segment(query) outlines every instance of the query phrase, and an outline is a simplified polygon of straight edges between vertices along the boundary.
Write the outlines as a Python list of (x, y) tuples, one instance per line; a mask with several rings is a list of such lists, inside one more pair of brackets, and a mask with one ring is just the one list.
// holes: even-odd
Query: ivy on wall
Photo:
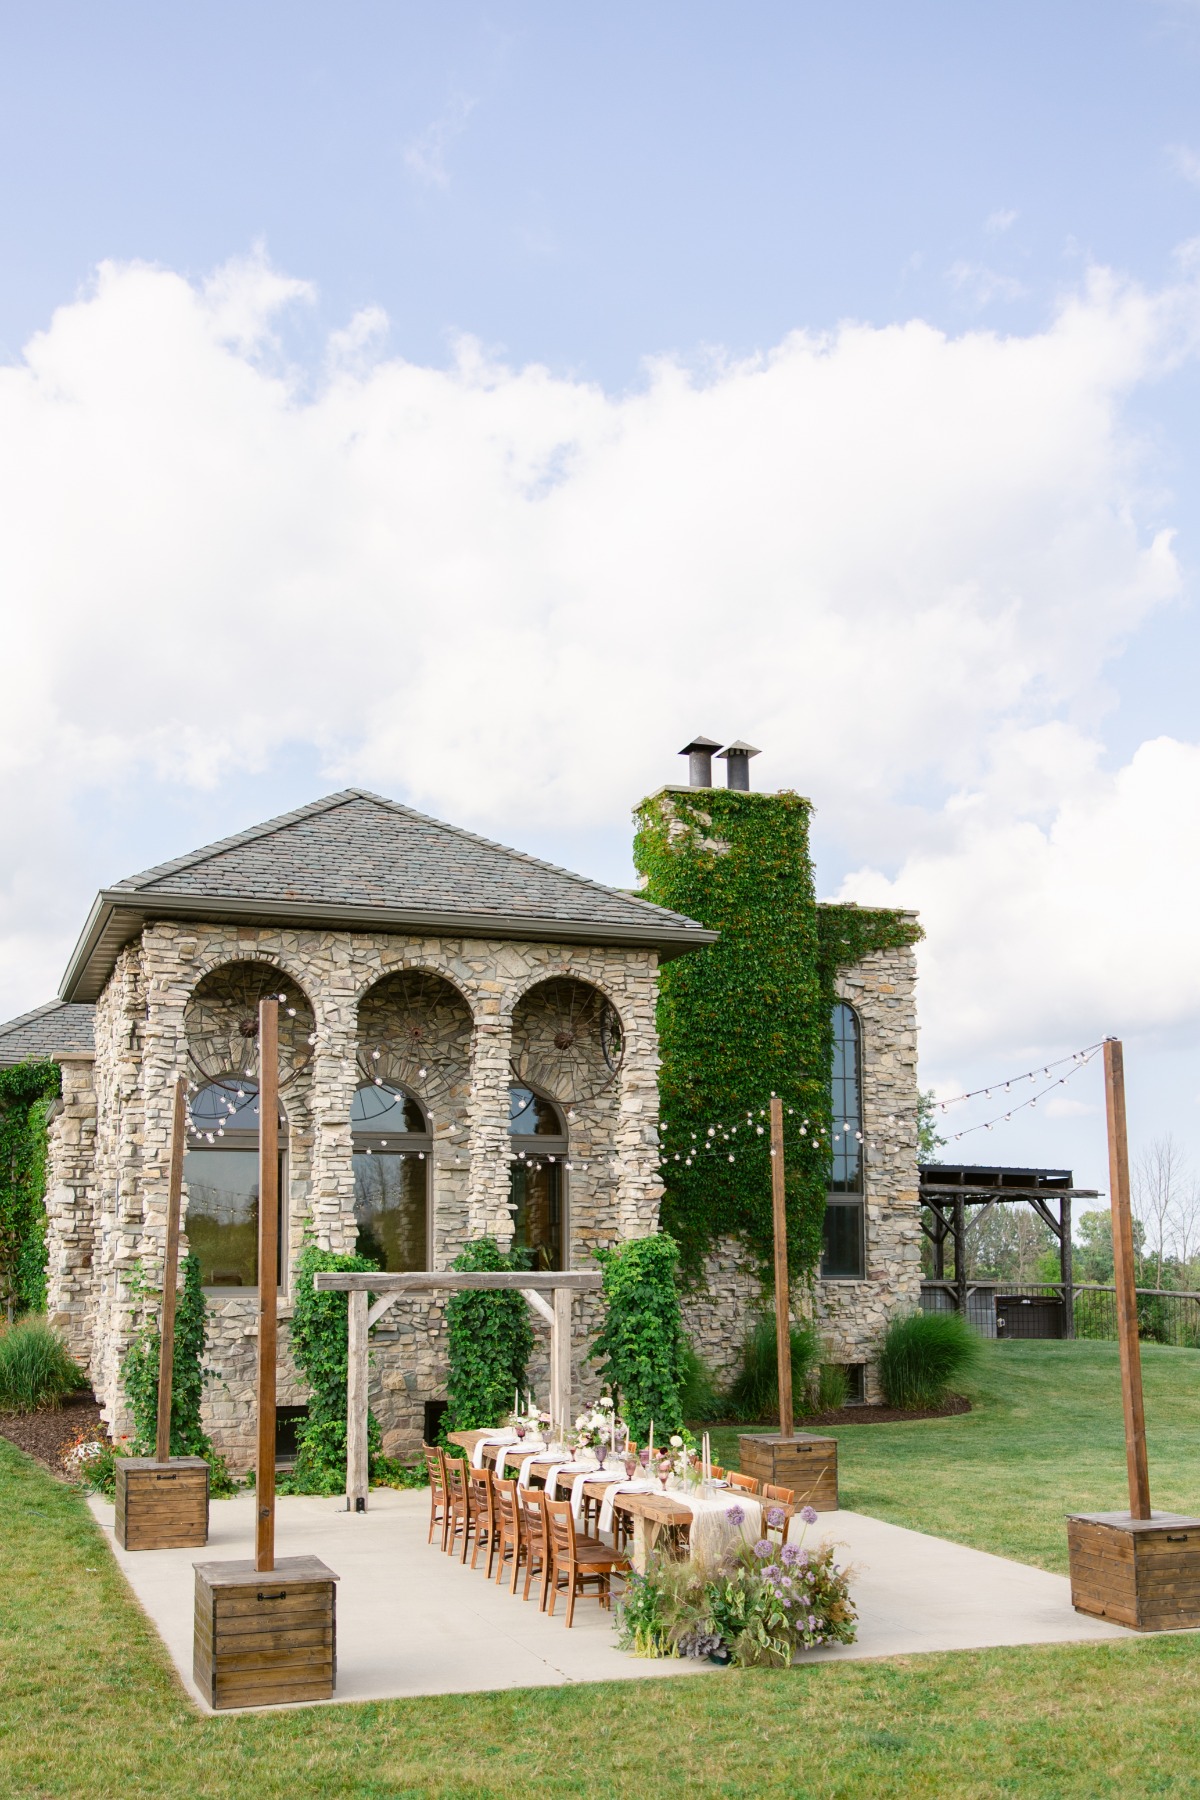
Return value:
[[(289, 1334), (294, 1360), (310, 1389), (307, 1416), (298, 1426), (296, 1467), (280, 1484), (280, 1491), (333, 1495), (345, 1491), (347, 1456), (348, 1353), (348, 1294), (344, 1292), (317, 1293), (312, 1278), (317, 1271), (372, 1272), (378, 1265), (365, 1257), (327, 1252), (310, 1243), (299, 1253), (294, 1272), (294, 1311)], [(368, 1411), (368, 1452), (370, 1473), (374, 1476), (382, 1454), (382, 1430), (373, 1412)]]
[[(448, 1405), (442, 1420), (442, 1441), (449, 1430), (466, 1430), (494, 1425), (512, 1409), (514, 1391), (524, 1395), (527, 1365), (534, 1343), (528, 1305), (519, 1290), (455, 1291), (446, 1307), (449, 1346)], [(486, 1236), (467, 1244), (451, 1265), (455, 1270), (496, 1272), (516, 1270), (524, 1266), (523, 1253), (503, 1254), (494, 1239)]]
[(652, 1421), (657, 1442), (664, 1444), (671, 1433), (682, 1429), (683, 1415), (680, 1396), (684, 1373), (685, 1344), (676, 1279), (679, 1249), (669, 1234), (661, 1233), (594, 1252), (602, 1268), (606, 1311), (604, 1324), (592, 1346), (592, 1359), (601, 1361), (600, 1376), (611, 1385), (634, 1439), (644, 1445)]
[(50, 1110), (61, 1092), (61, 1071), (53, 1061), (30, 1061), (0, 1070), (0, 1304), (19, 1312), (44, 1310), (46, 1302), (46, 1225), (44, 1204), (47, 1166), (47, 1124)]
[[(790, 791), (766, 794), (714, 789), (669, 789), (641, 803), (633, 855), (647, 898), (721, 932), (719, 943), (672, 960), (661, 970), (658, 1012), (664, 1196), (661, 1222), (679, 1243), (685, 1279), (697, 1280), (705, 1254), (726, 1236), (738, 1239), (767, 1280), (773, 1254), (770, 1145), (763, 1112), (773, 1091), (784, 1102), (789, 1264), (794, 1277), (814, 1270), (819, 1258), (830, 1167), (832, 1014), (836, 973), (878, 949), (917, 941), (920, 928), (900, 912), (816, 903), (809, 843), (810, 802)], [(714, 1124), (739, 1131), (712, 1148), (707, 1129)]]
[[(170, 1456), (205, 1457), (212, 1471), (210, 1486), (213, 1495), (231, 1494), (235, 1489), (221, 1455), (215, 1450), (201, 1423), (201, 1406), (206, 1375), (203, 1360), (207, 1341), (206, 1310), (199, 1257), (190, 1252), (183, 1260), (183, 1286), (176, 1305), (170, 1431)], [(161, 1292), (137, 1278), (133, 1289), (144, 1310), (144, 1320), (122, 1363), (122, 1383), (134, 1420), (134, 1440), (130, 1454), (153, 1457), (156, 1449), (158, 1385), (161, 1342)]]

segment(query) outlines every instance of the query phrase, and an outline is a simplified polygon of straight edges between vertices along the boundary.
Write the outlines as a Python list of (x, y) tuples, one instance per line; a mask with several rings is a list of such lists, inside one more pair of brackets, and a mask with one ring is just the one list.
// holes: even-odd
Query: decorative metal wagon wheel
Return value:
[(573, 1104), (594, 1098), (612, 1085), (620, 1069), (624, 1051), (624, 1037), (620, 1017), (605, 995), (584, 983), (566, 978), (543, 983), (529, 992), (514, 1016), (512, 1067), (517, 1080), (564, 1103)]
[(469, 1076), (471, 1019), (463, 998), (451, 984), (432, 972), (414, 971), (388, 979), (365, 997), (360, 1012), (357, 1064), (365, 1080), (405, 1089), (428, 1102), (442, 1099), (456, 1083), (465, 1081)]
[(218, 1081), (259, 1080), (258, 1037), (259, 1002), (265, 997), (279, 999), (279, 1086), (292, 1082), (312, 1061), (315, 1023), (311, 1008), (298, 986), (280, 971), (258, 962), (226, 964), (203, 979), (187, 1004), (185, 1024), (189, 1060), (196, 1075), (206, 1083)]

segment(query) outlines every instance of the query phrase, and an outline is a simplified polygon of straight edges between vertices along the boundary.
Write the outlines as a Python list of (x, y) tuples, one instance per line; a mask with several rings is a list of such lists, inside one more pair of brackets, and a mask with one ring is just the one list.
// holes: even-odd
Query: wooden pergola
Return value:
[[(1072, 1203), (1074, 1199), (1097, 1199), (1100, 1192), (1075, 1187), (1071, 1170), (937, 1164), (923, 1164), (919, 1171), (919, 1197), (930, 1217), (922, 1216), (922, 1227), (933, 1246), (934, 1280), (954, 1294), (956, 1310), (966, 1314), (970, 1283), (965, 1269), (968, 1229), (979, 1224), (996, 1205), (1017, 1201), (1029, 1204), (1058, 1240), (1064, 1337), (1074, 1336), (1073, 1310)], [(953, 1246), (955, 1276), (952, 1284), (945, 1279), (945, 1248), (948, 1238)], [(968, 1221), (967, 1208), (981, 1209)]]
[(405, 1295), (433, 1292), (519, 1290), (539, 1320), (549, 1325), (551, 1334), (550, 1416), (556, 1425), (568, 1420), (571, 1408), (572, 1297), (575, 1293), (600, 1291), (603, 1276), (598, 1272), (486, 1272), (428, 1271), (389, 1273), (371, 1271), (362, 1273), (318, 1272), (314, 1278), (315, 1291), (348, 1293), (347, 1508), (354, 1513), (367, 1511), (369, 1479), (368, 1438), (369, 1333), (372, 1327)]

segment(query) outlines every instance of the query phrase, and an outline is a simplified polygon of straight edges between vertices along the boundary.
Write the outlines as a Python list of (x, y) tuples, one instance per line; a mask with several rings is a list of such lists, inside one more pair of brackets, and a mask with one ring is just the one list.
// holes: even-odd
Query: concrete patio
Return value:
[[(366, 1515), (348, 1515), (341, 1500), (284, 1496), (277, 1505), (277, 1555), (319, 1555), (339, 1576), (337, 1702), (565, 1684), (724, 1673), (710, 1664), (681, 1660), (647, 1661), (618, 1651), (610, 1617), (591, 1600), (578, 1603), (573, 1630), (565, 1630), (562, 1607), (551, 1617), (427, 1543), (428, 1493), (375, 1490)], [(1137, 1635), (1072, 1611), (1067, 1579), (845, 1510), (821, 1515), (808, 1540), (834, 1539), (856, 1571), (853, 1592), (861, 1619), (857, 1644), (808, 1653), (802, 1663), (998, 1646), (1121, 1638)], [(90, 1502), (132, 1589), (162, 1637), (192, 1700), (207, 1711), (192, 1682), (193, 1564), (252, 1554), (253, 1495), (213, 1502), (208, 1548), (126, 1553), (112, 1540), (113, 1506), (99, 1499)]]

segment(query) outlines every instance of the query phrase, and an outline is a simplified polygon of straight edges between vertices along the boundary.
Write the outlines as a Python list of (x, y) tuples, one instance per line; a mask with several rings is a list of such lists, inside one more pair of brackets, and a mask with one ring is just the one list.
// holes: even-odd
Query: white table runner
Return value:
[(472, 1466), (481, 1469), (484, 1465), (484, 1448), (504, 1445), (516, 1442), (516, 1434), (510, 1428), (481, 1436), (477, 1441), (472, 1452)]

